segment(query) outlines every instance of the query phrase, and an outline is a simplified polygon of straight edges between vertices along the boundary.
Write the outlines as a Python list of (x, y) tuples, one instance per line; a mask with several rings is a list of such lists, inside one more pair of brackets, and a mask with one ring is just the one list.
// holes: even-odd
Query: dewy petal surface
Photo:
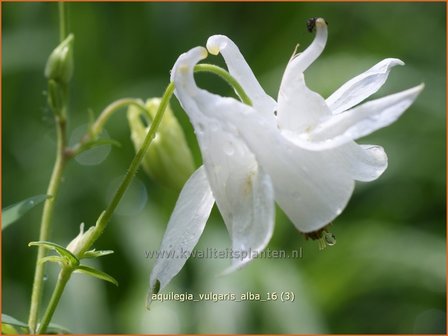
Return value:
[[(238, 136), (225, 130), (222, 124), (212, 118), (204, 118), (204, 127), (202, 133), (197, 135), (208, 177), (218, 207), (223, 217), (231, 238), (233, 251), (247, 252), (251, 250), (255, 252), (262, 250), (268, 243), (272, 235), (274, 223), (274, 199), (272, 185), (269, 177), (259, 167), (254, 156)], [(232, 267), (237, 268), (251, 259), (249, 258), (237, 258), (232, 260)]]
[(404, 62), (398, 59), (393, 58), (389, 58), (377, 63), (377, 64), (361, 74), (353, 78), (344, 84), (329, 97), (325, 100), (333, 114), (337, 114), (351, 108), (364, 100), (379, 90), (383, 85), (385, 83), (392, 68), (397, 65), (404, 65)]
[[(280, 136), (275, 129), (270, 128), (260, 132), (244, 133), (249, 145), (257, 155), (257, 158), (263, 167), (269, 174), (274, 184), (275, 196), (277, 202), (300, 232), (312, 232), (320, 229), (332, 221), (345, 207), (353, 191), (354, 183), (348, 171), (343, 170), (344, 165), (339, 162), (337, 153), (332, 151), (324, 152), (310, 152), (293, 145)], [(248, 117), (246, 127), (253, 122)]]
[(160, 289), (164, 288), (171, 280), (182, 268), (187, 260), (191, 252), (196, 245), (202, 233), (209, 216), (214, 203), (214, 199), (207, 179), (204, 167), (202, 166), (195, 171), (186, 183), (181, 192), (167, 226), (160, 248), (158, 257), (155, 263), (150, 276), (150, 288), (153, 290), (157, 280), (160, 284)]
[[(325, 226), (339, 214), (346, 205), (353, 190), (354, 182), (346, 168), (345, 162), (341, 164), (333, 150), (324, 153), (307, 151), (295, 146), (281, 135), (275, 123), (275, 118), (261, 114), (251, 107), (243, 104), (232, 98), (225, 98), (197, 88), (185, 90), (189, 95), (178, 95), (183, 105), (189, 99), (188, 105), (192, 105), (212, 119), (216, 120), (229, 131), (242, 138), (253, 153), (260, 165), (269, 175), (273, 181), (276, 200), (299, 230), (303, 232), (309, 232), (317, 230)], [(177, 87), (181, 88), (194, 81), (192, 68), (200, 58), (192, 58), (195, 62), (186, 62), (181, 64), (189, 64), (189, 71), (176, 72), (175, 80)]]
[(280, 89), (278, 100), (278, 104), (277, 121), (279, 128), (293, 132), (297, 134), (307, 133), (314, 128), (331, 115), (330, 110), (326, 104), (324, 98), (317, 93), (309, 89), (306, 85), (303, 73), (285, 73)]
[(340, 152), (335, 150), (312, 152), (298, 147), (283, 137), (275, 125), (267, 118), (263, 118), (253, 109), (233, 99), (212, 95), (208, 97), (197, 97), (201, 105), (210, 104), (208, 111), (220, 120), (237, 126), (237, 131), (244, 139), (248, 146), (252, 150), (261, 166), (269, 175), (273, 182), (276, 201), (295, 225), (302, 232), (309, 232), (317, 230), (323, 227), (333, 220), (345, 207), (353, 191), (354, 182), (346, 163), (340, 161)]
[(311, 45), (302, 53), (294, 57), (288, 64), (283, 75), (278, 96), (278, 113), (277, 111), (278, 124), (281, 129), (288, 130), (297, 133), (302, 133), (307, 132), (318, 125), (322, 120), (330, 116), (331, 112), (326, 103), (323, 97), (309, 89), (306, 85), (303, 72), (321, 53), (325, 46), (327, 38), (327, 26), (323, 19), (316, 20), (316, 35)]
[[(196, 48), (180, 56), (172, 71), (172, 78), (176, 87), (175, 93), (193, 124), (197, 136), (209, 182), (211, 186), (215, 199), (231, 237), (233, 251), (245, 252), (252, 251), (256, 253), (264, 249), (271, 238), (274, 224), (274, 199), (272, 185), (269, 177), (258, 165), (253, 155), (237, 133), (231, 130), (229, 126), (210, 116), (204, 108), (214, 108), (214, 106), (200, 105), (197, 98), (208, 95), (208, 91), (198, 89), (194, 81), (192, 69), (197, 62), (203, 58), (204, 48)], [(237, 258), (232, 260), (232, 267), (237, 268), (249, 261), (250, 258)]]
[(353, 141), (330, 150), (335, 153), (333, 154), (338, 156), (338, 161), (354, 180), (366, 182), (372, 181), (378, 178), (386, 169), (388, 165), (388, 161), (387, 156), (384, 150), (381, 146), (371, 145), (359, 145)]
[(207, 48), (210, 53), (215, 55), (221, 53), (225, 61), (230, 74), (238, 81), (252, 101), (254, 107), (258, 110), (263, 113), (273, 114), (276, 109), (277, 104), (275, 100), (266, 93), (261, 86), (238, 48), (233, 41), (224, 35), (212, 35), (207, 42)]
[(310, 133), (309, 137), (311, 142), (328, 141), (335, 145), (342, 144), (369, 134), (396, 121), (407, 108), (412, 104), (425, 86), (422, 84), (413, 88), (365, 103), (345, 112), (333, 116), (319, 126)]

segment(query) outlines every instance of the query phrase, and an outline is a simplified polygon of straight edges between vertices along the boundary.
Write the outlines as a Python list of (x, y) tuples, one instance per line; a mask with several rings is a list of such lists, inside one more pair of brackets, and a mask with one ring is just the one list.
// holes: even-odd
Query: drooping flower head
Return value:
[[(232, 239), (232, 248), (237, 251), (262, 251), (269, 241), (273, 231), (274, 201), (278, 203), (299, 231), (320, 239), (322, 229), (343, 211), (352, 193), (355, 181), (371, 181), (379, 177), (387, 167), (387, 157), (382, 147), (356, 144), (355, 140), (395, 121), (412, 103), (422, 89), (423, 85), (356, 106), (383, 85), (392, 67), (403, 62), (396, 59), (386, 59), (345, 84), (326, 100), (305, 86), (304, 72), (323, 51), (327, 38), (327, 25), (323, 19), (313, 19), (312, 24), (316, 29), (316, 38), (304, 52), (293, 57), (288, 64), (282, 79), (277, 102), (265, 93), (235, 44), (227, 36), (217, 35), (208, 38), (207, 47), (211, 53), (223, 55), (230, 73), (243, 87), (253, 104), (248, 106), (233, 98), (220, 96), (199, 88), (194, 80), (194, 66), (208, 55), (203, 47), (194, 48), (180, 56), (173, 67), (171, 78), (176, 87), (175, 94), (193, 124), (205, 165), (194, 173), (182, 191), (168, 225), (161, 247), (164, 251), (192, 250), (200, 236), (215, 200)], [(163, 287), (180, 271), (186, 260), (173, 258), (158, 258), (151, 275), (150, 288)], [(250, 256), (243, 260), (233, 260), (231, 270), (238, 268), (250, 261)]]

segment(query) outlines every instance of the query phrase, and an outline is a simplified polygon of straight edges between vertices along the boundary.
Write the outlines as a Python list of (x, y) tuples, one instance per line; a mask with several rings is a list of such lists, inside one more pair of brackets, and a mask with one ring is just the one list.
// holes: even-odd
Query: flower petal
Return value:
[(241, 257), (232, 260), (232, 270), (240, 267), (252, 259), (252, 252), (256, 253), (264, 249), (271, 237), (274, 223), (274, 200), (272, 184), (269, 177), (259, 167), (253, 155), (237, 133), (227, 125), (209, 116), (207, 109), (215, 107), (209, 99), (210, 93), (196, 87), (193, 76), (193, 67), (202, 57), (203, 50), (196, 48), (180, 56), (173, 69), (172, 77), (176, 87), (176, 95), (193, 123), (198, 140), (208, 178), (217, 204), (231, 237), (233, 251)]
[(315, 22), (316, 33), (315, 37), (313, 41), (304, 52), (295, 55), (288, 65), (294, 73), (303, 73), (320, 55), (324, 49), (327, 41), (328, 35), (327, 24), (324, 19), (318, 18)]
[(191, 252), (197, 243), (202, 233), (214, 203), (214, 199), (207, 179), (204, 166), (195, 171), (186, 183), (181, 192), (169, 221), (160, 247), (159, 254), (152, 270), (150, 277), (150, 287), (152, 292), (159, 281), (160, 289), (164, 288), (171, 280), (182, 268), (187, 260)]
[(333, 147), (359, 138), (391, 124), (398, 119), (405, 110), (412, 104), (425, 86), (422, 84), (413, 88), (365, 103), (343, 113), (335, 115), (330, 118), (321, 124), (310, 133), (309, 137), (312, 142), (324, 142), (328, 139), (327, 144)]
[(254, 107), (261, 112), (273, 114), (276, 109), (277, 105), (276, 101), (265, 92), (261, 86), (238, 48), (234, 42), (226, 36), (222, 35), (212, 35), (207, 42), (207, 48), (210, 53), (214, 55), (221, 53), (225, 61), (230, 74), (238, 81), (252, 101)]
[(342, 142), (343, 138), (339, 138), (335, 140), (327, 140), (320, 142), (311, 142), (303, 137), (293, 132), (287, 131), (281, 131), (282, 136), (291, 143), (303, 149), (314, 151), (326, 151), (331, 150), (335, 154), (339, 155), (339, 162), (344, 165), (344, 169), (350, 173), (351, 178), (360, 181), (371, 181), (376, 179), (384, 172), (388, 165), (387, 156), (382, 147), (373, 145), (359, 145), (352, 141)]
[(404, 65), (404, 62), (398, 59), (393, 58), (389, 58), (380, 62), (368, 70), (345, 83), (329, 97), (326, 100), (327, 105), (331, 110), (333, 114), (338, 114), (354, 106), (379, 90), (386, 81), (390, 72), (391, 68), (397, 65)]
[[(275, 221), (275, 215), (274, 192), (270, 177), (259, 168), (253, 171), (248, 175), (244, 170), (238, 171), (234, 171), (234, 174), (243, 180), (233, 184), (233, 188), (237, 189), (230, 191), (226, 190), (226, 197), (234, 196), (234, 200), (230, 200), (229, 209), (231, 209), (234, 220), (227, 220), (233, 226), (228, 230), (231, 234), (232, 246), (232, 250), (237, 253), (232, 261), (232, 266), (227, 269), (224, 273), (230, 273), (244, 266), (266, 247), (272, 237)], [(228, 213), (228, 209), (223, 209), (222, 213)]]
[(359, 145), (354, 142), (350, 142), (330, 150), (335, 151), (334, 154), (339, 157), (339, 161), (350, 175), (355, 180), (366, 182), (375, 180), (386, 170), (388, 163), (387, 156), (384, 150), (381, 146), (369, 145)]
[(272, 236), (274, 221), (274, 196), (272, 184), (268, 175), (261, 170), (256, 161), (254, 156), (237, 135), (229, 132), (223, 124), (213, 119), (209, 118), (201, 134), (197, 134), (208, 178), (218, 207), (221, 213), (231, 238), (233, 251), (237, 253), (232, 261), (232, 270), (239, 268), (252, 259), (251, 252), (257, 253), (264, 249)]
[(287, 130), (298, 133), (304, 133), (317, 126), (321, 120), (331, 115), (331, 113), (323, 97), (309, 89), (306, 85), (303, 73), (308, 66), (320, 55), (325, 46), (327, 38), (327, 26), (323, 19), (316, 20), (316, 36), (311, 45), (302, 53), (296, 56), (289, 62), (283, 75), (279, 91), (278, 100), (278, 124), (281, 129)]
[(346, 169), (347, 165), (345, 161), (341, 161), (339, 152), (333, 150), (316, 152), (308, 151), (294, 145), (281, 136), (277, 129), (266, 123), (264, 127), (255, 132), (250, 125), (255, 121), (245, 118), (240, 123), (242, 130), (249, 147), (254, 151), (259, 162), (270, 176), (274, 184), (275, 196), (277, 202), (300, 232), (310, 232), (318, 230), (325, 226), (341, 213), (345, 207), (353, 191), (354, 184), (351, 172)]
[(280, 129), (284, 130), (288, 130), (297, 134), (307, 133), (318, 125), (322, 120), (331, 116), (331, 112), (325, 102), (324, 98), (317, 93), (310, 90), (306, 85), (303, 73), (290, 73), (288, 67), (283, 77), (279, 92), (278, 103), (277, 122)]
[(322, 151), (311, 151), (305, 150), (295, 145), (282, 136), (277, 127), (268, 120), (249, 107), (241, 104), (235, 100), (219, 97), (220, 102), (216, 102), (209, 111), (224, 122), (231, 123), (237, 126), (237, 132), (242, 136), (260, 164), (272, 179), (276, 201), (295, 225), (302, 232), (312, 232), (320, 229), (329, 223), (342, 212), (352, 193), (354, 185), (352, 174), (347, 168), (347, 162), (342, 160), (339, 152), (334, 150)]

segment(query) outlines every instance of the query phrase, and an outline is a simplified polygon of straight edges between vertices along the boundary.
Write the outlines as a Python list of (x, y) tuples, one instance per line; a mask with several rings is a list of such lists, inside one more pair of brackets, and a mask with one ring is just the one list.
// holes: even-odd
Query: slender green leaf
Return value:
[(115, 285), (118, 286), (118, 281), (114, 278), (108, 274), (90, 267), (83, 265), (79, 265), (74, 272), (79, 273), (83, 273), (100, 279), (103, 280), (110, 282)]
[(29, 332), (28, 325), (6, 314), (2, 314), (1, 331), (2, 334), (12, 335), (15, 334), (15, 335), (20, 334), (28, 334)]
[(68, 329), (65, 327), (55, 324), (51, 323), (48, 327), (46, 331), (46, 334), (71, 334), (72, 332)]
[(2, 230), (9, 226), (11, 224), (15, 222), (19, 219), (26, 213), (34, 207), (51, 197), (47, 195), (37, 195), (24, 200), (15, 204), (9, 206), (3, 209), (2, 210)]
[(120, 148), (122, 147), (121, 143), (113, 139), (107, 138), (101, 138), (103, 139), (99, 139), (92, 141), (90, 141), (81, 146), (81, 147), (78, 153), (79, 154), (96, 147), (107, 145), (111, 145)]
[(31, 242), (27, 245), (32, 246), (42, 246), (48, 249), (56, 251), (59, 255), (67, 259), (67, 261), (71, 264), (69, 265), (75, 266), (79, 265), (79, 260), (75, 255), (65, 248), (57, 244), (51, 242), (43, 241), (39, 241), (35, 242)]
[(101, 250), (97, 251), (94, 249), (92, 250), (90, 250), (84, 253), (83, 258), (95, 258), (105, 256), (114, 253), (114, 251), (110, 250)]
[(121, 143), (119, 141), (109, 138), (103, 138), (101, 139), (95, 140), (92, 144), (92, 145), (91, 149), (93, 147), (105, 145), (111, 145), (120, 148), (122, 147)]
[(7, 324), (18, 327), (27, 328), (28, 328), (28, 326), (27, 324), (16, 319), (6, 314), (1, 313), (3, 314), (0, 316), (2, 316), (1, 320), (2, 324)]
[(41, 258), (39, 261), (39, 263), (51, 262), (62, 263), (63, 263), (67, 260), (63, 257), (59, 256), (48, 256)]

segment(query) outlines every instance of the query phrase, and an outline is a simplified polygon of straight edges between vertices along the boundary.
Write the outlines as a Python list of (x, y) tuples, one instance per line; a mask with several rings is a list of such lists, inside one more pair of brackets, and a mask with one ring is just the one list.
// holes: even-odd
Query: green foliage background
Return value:
[[(204, 45), (208, 36), (218, 33), (230, 36), (238, 45), (268, 93), (276, 96), (283, 70), (298, 41), (302, 51), (313, 38), (305, 29), (305, 19), (322, 15), (329, 23), (329, 42), (323, 54), (306, 73), (308, 85), (326, 97), (342, 83), (386, 57), (398, 57), (408, 64), (393, 70), (388, 82), (375, 97), (391, 93), (425, 82), (426, 88), (417, 101), (397, 123), (359, 141), (384, 146), (389, 156), (389, 168), (379, 180), (368, 184), (359, 183), (347, 208), (331, 228), (337, 237), (337, 245), (322, 252), (317, 251), (317, 242), (305, 241), (279, 209), (271, 249), (303, 249), (303, 259), (259, 259), (239, 272), (223, 277), (215, 276), (227, 266), (227, 260), (191, 260), (165, 291), (198, 293), (258, 293), (294, 291), (295, 302), (155, 302), (149, 312), (143, 308), (152, 261), (145, 258), (145, 250), (157, 249), (178, 194), (152, 183), (141, 171), (96, 248), (115, 250), (115, 254), (104, 258), (96, 265), (119, 280), (120, 288), (80, 275), (73, 275), (53, 321), (79, 333), (235, 333), (445, 333), (445, 216), (446, 210), (445, 85), (446, 68), (445, 3), (71, 3), (69, 7), (70, 29), (75, 35), (75, 74), (71, 88), (70, 129), (75, 132), (88, 122), (88, 110), (98, 113), (112, 101), (126, 96), (146, 98), (161, 95), (169, 79), (169, 71), (179, 54), (197, 45)], [(33, 195), (45, 193), (55, 153), (54, 131), (51, 114), (46, 105), (44, 70), (46, 59), (58, 41), (57, 6), (50, 3), (2, 3), (2, 155), (3, 207)], [(71, 162), (66, 172), (57, 204), (52, 235), (54, 242), (65, 245), (77, 234), (81, 222), (92, 225), (110, 197), (134, 155), (124, 112), (118, 113), (107, 126), (108, 135), (122, 143), (122, 148), (113, 148), (105, 160), (95, 166)], [(2, 311), (21, 320), (27, 320), (36, 250), (26, 245), (37, 238), (41, 206), (4, 231), (2, 243)], [(198, 247), (226, 248), (231, 245), (219, 214), (215, 209)], [(173, 99), (172, 103), (194, 153), (197, 166), (201, 163), (196, 141), (187, 117)], [(227, 87), (214, 77), (201, 75), (201, 84), (213, 91), (230, 94)], [(51, 293), (57, 269), (56, 265), (49, 265), (45, 295), (46, 301)], [(82, 162), (91, 163), (105, 154), (103, 149), (86, 156)], [(208, 61), (222, 64), (221, 59), (211, 56)]]

